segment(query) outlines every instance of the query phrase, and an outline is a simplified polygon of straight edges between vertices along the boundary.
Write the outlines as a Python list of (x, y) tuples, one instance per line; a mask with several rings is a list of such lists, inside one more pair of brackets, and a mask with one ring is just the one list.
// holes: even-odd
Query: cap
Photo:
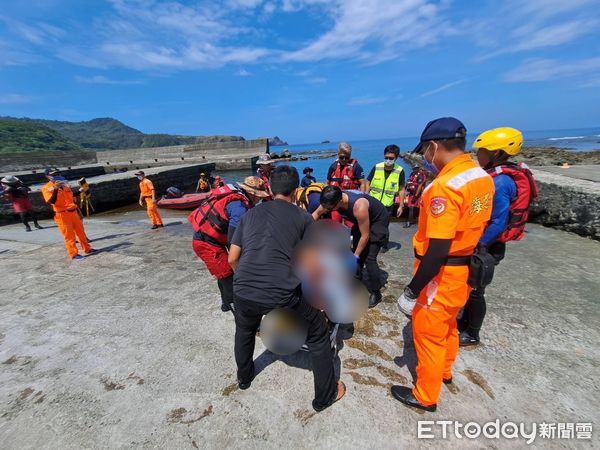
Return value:
[(250, 176), (246, 177), (243, 183), (239, 183), (238, 186), (245, 191), (249, 193), (258, 197), (264, 198), (270, 196), (266, 189), (265, 184), (263, 180), (256, 176)]
[(309, 172), (313, 172), (313, 168), (309, 167), (305, 167), (303, 170), (303, 174), (305, 174)]
[(137, 172), (133, 175), (138, 176), (145, 176), (145, 175), (144, 171), (141, 171), (141, 170)]
[(270, 154), (264, 153), (266, 154), (261, 154), (258, 158), (257, 162), (255, 163), (258, 165), (264, 165), (273, 164), (274, 162), (271, 157)]
[(435, 140), (443, 140), (459, 138), (465, 138), (467, 131), (463, 123), (457, 119), (452, 117), (443, 117), (445, 118), (440, 118), (430, 121), (426, 126), (421, 135), (419, 143), (411, 153), (421, 153), (422, 149), (422, 144), (425, 142)]
[(54, 167), (48, 167), (44, 170), (44, 174), (47, 176), (48, 176), (56, 174), (60, 172), (59, 169), (58, 169)]

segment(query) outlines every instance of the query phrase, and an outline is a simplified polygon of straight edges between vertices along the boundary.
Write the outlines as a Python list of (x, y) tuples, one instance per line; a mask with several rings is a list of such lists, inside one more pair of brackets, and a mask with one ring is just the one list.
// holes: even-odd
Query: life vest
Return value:
[(517, 241), (523, 239), (526, 224), (529, 214), (529, 207), (532, 201), (538, 197), (538, 189), (532, 174), (527, 165), (523, 163), (511, 164), (502, 165), (486, 170), (493, 177), (501, 174), (505, 174), (511, 177), (515, 181), (517, 192), (517, 196), (511, 201), (509, 209), (509, 219), (507, 227), (496, 241), (501, 242), (507, 242), (513, 240)]
[(348, 165), (342, 166), (339, 161), (336, 161), (334, 170), (331, 175), (329, 179), (329, 185), (336, 186), (343, 190), (348, 190), (357, 189), (360, 187), (360, 183), (355, 177), (354, 169), (357, 163), (357, 159), (351, 159)]
[(209, 183), (205, 178), (201, 178), (199, 181), (198, 186), (199, 190), (202, 191), (208, 191), (210, 188)]
[(265, 201), (272, 199), (273, 195), (270, 186), (269, 181), (269, 177), (264, 174), (264, 173), (259, 166), (256, 172), (257, 176), (264, 182), (265, 188), (271, 197), (271, 198), (266, 198), (262, 200)]
[(192, 224), (194, 231), (203, 235), (203, 240), (211, 244), (225, 246), (227, 243), (227, 236), (229, 224), (229, 218), (225, 207), (232, 201), (240, 201), (249, 209), (249, 203), (248, 199), (241, 191), (231, 185), (228, 184), (223, 186), (213, 189), (209, 197), (202, 200), (198, 208), (191, 213), (188, 217), (188, 221)]
[(411, 173), (411, 174), (405, 188), (406, 190), (407, 195), (414, 195), (417, 193), (419, 185), (422, 184), (419, 179), (420, 178), (421, 178), (420, 170), (418, 170)]
[(400, 177), (402, 173), (403, 169), (400, 165), (395, 164), (392, 170), (386, 178), (385, 163), (380, 163), (375, 166), (374, 176), (371, 182), (370, 195), (380, 201), (384, 206), (389, 207), (393, 205), (399, 190)]
[(321, 193), (325, 185), (322, 183), (313, 183), (307, 187), (298, 189), (296, 192), (296, 204), (304, 210), (308, 210), (309, 200), (309, 195), (316, 192)]

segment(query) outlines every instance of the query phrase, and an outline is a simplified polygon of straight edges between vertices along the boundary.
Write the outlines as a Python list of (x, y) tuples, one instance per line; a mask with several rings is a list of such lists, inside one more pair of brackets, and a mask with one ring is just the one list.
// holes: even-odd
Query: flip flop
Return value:
[(337, 394), (335, 400), (330, 404), (325, 406), (319, 407), (315, 407), (314, 403), (313, 405), (313, 409), (314, 407), (315, 411), (320, 412), (324, 410), (329, 407), (343, 398), (346, 392), (346, 387), (344, 383), (340, 380), (338, 380), (337, 383)]

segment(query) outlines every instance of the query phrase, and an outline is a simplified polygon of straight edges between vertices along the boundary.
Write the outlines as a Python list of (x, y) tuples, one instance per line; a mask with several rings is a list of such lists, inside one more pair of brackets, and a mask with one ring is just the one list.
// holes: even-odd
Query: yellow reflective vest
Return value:
[(386, 179), (385, 168), (385, 163), (376, 164), (373, 178), (370, 184), (370, 195), (379, 200), (384, 206), (389, 207), (394, 204), (394, 200), (399, 191), (400, 176), (401, 176), (403, 169), (400, 165), (395, 164), (391, 172)]

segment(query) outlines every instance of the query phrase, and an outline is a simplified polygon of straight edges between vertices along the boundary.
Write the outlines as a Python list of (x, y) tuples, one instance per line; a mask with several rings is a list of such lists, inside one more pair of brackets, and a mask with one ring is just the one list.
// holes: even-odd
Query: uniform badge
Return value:
[(433, 216), (439, 216), (443, 214), (445, 212), (446, 208), (447, 199), (443, 197), (433, 197), (430, 202), (430, 211)]

